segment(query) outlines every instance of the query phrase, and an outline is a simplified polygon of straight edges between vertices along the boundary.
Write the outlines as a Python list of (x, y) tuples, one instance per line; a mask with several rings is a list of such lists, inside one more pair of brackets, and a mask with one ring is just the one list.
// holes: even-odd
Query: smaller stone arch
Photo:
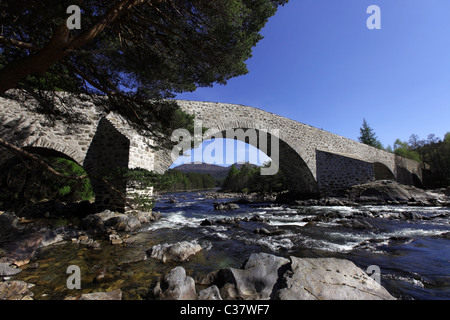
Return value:
[(413, 186), (421, 189), (425, 189), (425, 187), (418, 175), (414, 173), (411, 173), (413, 184)]
[(374, 172), (374, 176), (375, 180), (389, 180), (396, 181), (396, 178), (394, 174), (389, 168), (389, 167), (384, 164), (380, 162), (374, 162), (373, 164)]
[[(36, 173), (40, 178), (39, 173), (44, 172), (50, 179), (53, 175), (49, 173), (43, 168), (32, 160), (25, 157), (20, 159), (18, 155), (14, 155), (8, 151), (10, 155), (5, 161), (5, 157), (0, 163), (0, 171), (3, 175), (1, 183), (3, 187), (8, 186), (11, 180), (7, 177), (14, 177), (13, 185), (18, 183), (29, 186), (28, 181), (29, 174), (28, 170), (32, 168), (32, 179), (34, 179)], [(62, 158), (74, 163), (83, 168), (82, 164), (67, 154), (54, 149), (42, 147), (27, 146), (22, 148), (25, 152), (42, 157), (45, 162), (50, 158)], [(88, 175), (87, 180), (91, 187), (93, 187), (92, 180)], [(39, 180), (42, 186), (46, 185), (39, 179)], [(59, 171), (56, 167), (52, 167), (58, 171)], [(48, 180), (52, 182), (57, 180)], [(51, 185), (47, 185), (48, 187), (52, 187)], [(34, 189), (34, 185), (31, 189), (30, 190)], [(50, 200), (54, 200), (51, 197)], [(53, 177), (57, 179), (56, 176)]]

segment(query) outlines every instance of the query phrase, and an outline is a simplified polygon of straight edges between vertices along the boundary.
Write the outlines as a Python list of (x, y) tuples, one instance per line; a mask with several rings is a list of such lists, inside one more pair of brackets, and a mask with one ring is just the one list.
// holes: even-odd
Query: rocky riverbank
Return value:
[(372, 182), (353, 186), (341, 191), (336, 196), (314, 199), (300, 200), (288, 193), (275, 193), (267, 194), (249, 193), (209, 192), (204, 196), (210, 199), (234, 199), (233, 203), (237, 204), (242, 203), (251, 203), (272, 202), (291, 205), (314, 206), (347, 206), (370, 205), (399, 205), (422, 206), (433, 206), (450, 207), (450, 188), (444, 188), (433, 190), (425, 190), (413, 186), (405, 185), (389, 180), (380, 180)]
[[(53, 203), (42, 203), (33, 208), (27, 208), (18, 212), (0, 211), (0, 299), (32, 299), (35, 291), (40, 300), (47, 285), (39, 282), (33, 288), (33, 271), (46, 278), (47, 259), (64, 260), (54, 270), (59, 273), (74, 261), (81, 265), (89, 261), (83, 272), (91, 289), (70, 295), (66, 293), (64, 273), (56, 281), (61, 289), (57, 299), (129, 299), (134, 297), (148, 299), (272, 299), (353, 299), (392, 298), (384, 294), (362, 295), (373, 290), (365, 287), (367, 274), (347, 260), (309, 259), (296, 257), (298, 250), (288, 254), (282, 251), (271, 251), (285, 256), (258, 254), (254, 256), (250, 252), (264, 252), (265, 248), (238, 253), (234, 261), (234, 266), (250, 255), (241, 268), (221, 268), (230, 264), (218, 264), (207, 268), (215, 272), (192, 275), (191, 263), (201, 270), (208, 262), (206, 257), (219, 255), (211, 255), (211, 241), (215, 241), (213, 248), (222, 250), (223, 241), (227, 241), (227, 248), (233, 247), (235, 241), (253, 245), (266, 244), (288, 245), (292, 247), (298, 233), (295, 225), (300, 225), (303, 232), (312, 234), (326, 224), (332, 224), (337, 232), (378, 234), (386, 231), (383, 220), (409, 227), (414, 224), (434, 224), (450, 217), (447, 209), (423, 208), (423, 212), (404, 209), (408, 206), (449, 206), (448, 189), (427, 191), (386, 181), (378, 181), (350, 188), (338, 198), (298, 200), (285, 204), (276, 203), (277, 195), (204, 193), (188, 195), (180, 193), (170, 204), (161, 197), (160, 202), (174, 213), (171, 221), (156, 212), (151, 213), (135, 212), (123, 214), (107, 210), (95, 213), (90, 204), (64, 205)], [(407, 243), (414, 240), (410, 228), (407, 234), (393, 232), (386, 237), (386, 243)], [(375, 247), (385, 238), (370, 237), (354, 246), (356, 250)], [(63, 254), (50, 258), (35, 258), (42, 249), (53, 251), (64, 247)], [(186, 233), (182, 237), (166, 231), (173, 227), (168, 222), (178, 224)], [(445, 225), (434, 238), (443, 242), (449, 237)], [(372, 205), (403, 205), (398, 209), (378, 209)], [(180, 220), (180, 210), (191, 210), (185, 224)], [(124, 283), (135, 283), (133, 289), (122, 287)], [(149, 277), (148, 272), (156, 266), (159, 270)], [(155, 229), (160, 230), (160, 236), (152, 237)], [(325, 206), (330, 208), (308, 208), (308, 206)], [(320, 279), (314, 275), (321, 270)], [(136, 264), (139, 271), (131, 271)], [(152, 221), (159, 227), (152, 228)], [(351, 287), (359, 290), (349, 292)], [(67, 253), (73, 258), (64, 258)], [(360, 279), (362, 283), (352, 283)]]
[[(159, 219), (160, 215), (156, 212), (134, 212), (123, 214), (107, 210), (97, 213), (88, 213), (91, 211), (84, 211), (85, 216), (83, 218), (83, 211), (74, 211), (71, 205), (66, 211), (62, 210), (65, 206), (52, 203), (38, 205), (37, 211), (28, 210), (21, 216), (17, 216), (13, 211), (0, 211), (0, 278), (0, 300), (11, 299), (32, 299), (32, 293), (29, 289), (34, 286), (21, 281), (10, 280), (11, 277), (21, 272), (23, 267), (32, 269), (36, 267), (30, 263), (39, 249), (54, 245), (68, 243), (77, 244), (93, 250), (101, 250), (100, 243), (106, 240), (109, 245), (116, 245), (128, 242), (130, 234), (138, 229), (144, 224)], [(87, 208), (86, 204), (81, 204)]]

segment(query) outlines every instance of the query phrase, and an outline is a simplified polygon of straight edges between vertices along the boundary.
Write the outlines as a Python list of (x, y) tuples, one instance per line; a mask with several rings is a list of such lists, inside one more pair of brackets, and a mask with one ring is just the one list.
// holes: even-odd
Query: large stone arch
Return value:
[[(203, 136), (203, 140), (207, 140), (213, 138), (225, 138), (243, 141), (259, 149), (271, 157), (273, 164), (273, 168), (277, 168), (283, 172), (287, 182), (290, 192), (300, 197), (318, 197), (318, 189), (316, 179), (308, 166), (300, 154), (292, 148), (289, 141), (286, 141), (281, 138), (279, 132), (276, 132), (263, 123), (252, 119), (241, 118), (233, 121), (225, 121), (214, 127), (203, 124), (208, 129)], [(164, 173), (169, 168), (173, 161), (171, 154), (171, 150), (164, 150), (158, 152), (155, 157), (155, 170), (160, 173)], [(276, 157), (272, 156), (272, 151), (278, 148)], [(276, 143), (272, 143), (276, 139)]]

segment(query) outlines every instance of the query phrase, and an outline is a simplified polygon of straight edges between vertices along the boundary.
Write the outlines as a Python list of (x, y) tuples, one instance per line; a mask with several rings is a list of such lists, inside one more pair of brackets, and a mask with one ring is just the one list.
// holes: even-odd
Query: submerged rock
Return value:
[(122, 292), (119, 288), (115, 290), (106, 292), (97, 292), (85, 294), (82, 294), (79, 300), (122, 300)]
[(34, 295), (29, 289), (35, 285), (22, 281), (14, 280), (12, 281), (8, 281), (0, 282), (0, 300), (32, 300)]
[(240, 209), (239, 205), (238, 205), (234, 203), (214, 203), (214, 209), (217, 210), (233, 210)]
[(2, 258), (2, 262), (13, 264), (20, 267), (28, 263), (35, 254), (37, 249), (41, 246), (44, 236), (42, 233), (37, 232), (22, 236), (14, 240), (3, 244), (3, 249), (6, 255)]
[(0, 263), (0, 276), (9, 276), (17, 274), (21, 272), (23, 270), (19, 268), (15, 268), (11, 267), (11, 265), (7, 263)]

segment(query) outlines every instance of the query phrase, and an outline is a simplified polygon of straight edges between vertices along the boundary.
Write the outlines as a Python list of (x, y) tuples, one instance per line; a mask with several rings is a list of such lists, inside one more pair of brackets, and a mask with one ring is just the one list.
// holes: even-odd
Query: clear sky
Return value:
[[(450, 130), (450, 0), (291, 0), (286, 6), (280, 8), (276, 15), (271, 18), (262, 32), (264, 39), (253, 49), (253, 57), (247, 61), (249, 74), (230, 80), (226, 86), (217, 85), (211, 88), (199, 88), (194, 92), (177, 95), (178, 99), (233, 103), (256, 107), (357, 141), (362, 122), (365, 117), (384, 146), (391, 145), (398, 138), (406, 142), (413, 132), (424, 140), (430, 132), (441, 138)], [(370, 5), (378, 5), (381, 10), (381, 30), (368, 30), (366, 23), (370, 15), (365, 12)]]

